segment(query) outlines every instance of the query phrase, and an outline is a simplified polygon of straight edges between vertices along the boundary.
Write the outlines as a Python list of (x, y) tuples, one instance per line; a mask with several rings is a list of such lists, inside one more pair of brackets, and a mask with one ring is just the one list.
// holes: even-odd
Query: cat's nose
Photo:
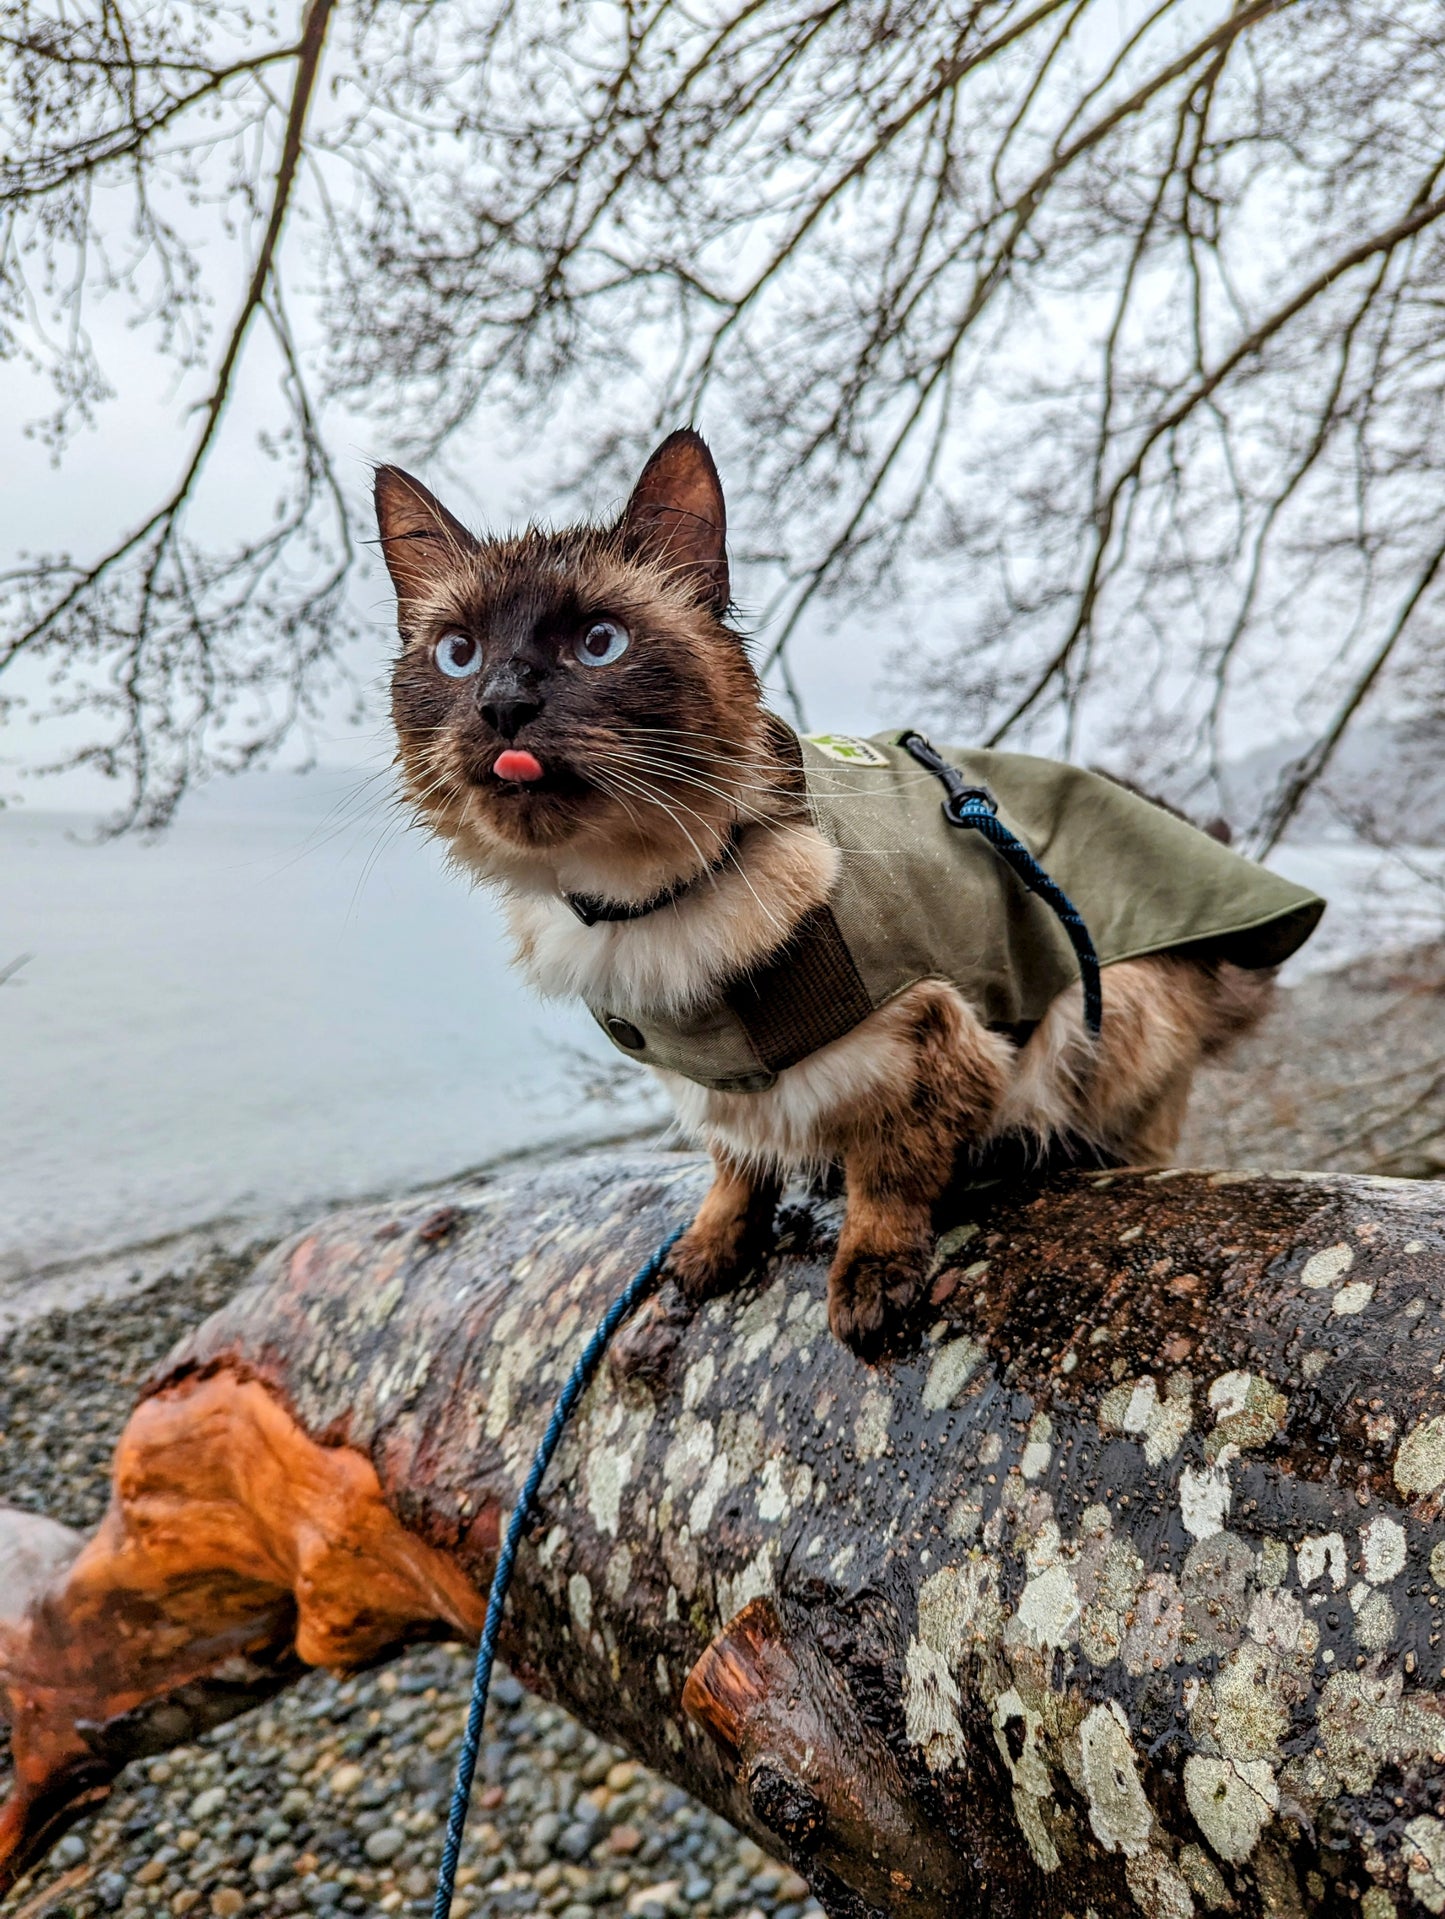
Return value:
[(542, 713), (544, 703), (531, 672), (511, 660), (496, 669), (481, 689), (480, 712), (487, 724), (505, 740), (513, 740), (522, 727)]
[(535, 698), (503, 698), (492, 699), (482, 704), (481, 713), (486, 722), (502, 737), (510, 741), (515, 739), (520, 729), (543, 711), (543, 702)]

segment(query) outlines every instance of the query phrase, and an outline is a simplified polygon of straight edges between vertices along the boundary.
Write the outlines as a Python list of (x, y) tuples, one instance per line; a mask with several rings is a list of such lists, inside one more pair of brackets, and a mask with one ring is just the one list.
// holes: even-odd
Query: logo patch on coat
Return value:
[(811, 744), (828, 757), (845, 764), (879, 767), (889, 765), (886, 756), (867, 740), (858, 737), (827, 733), (805, 736)]

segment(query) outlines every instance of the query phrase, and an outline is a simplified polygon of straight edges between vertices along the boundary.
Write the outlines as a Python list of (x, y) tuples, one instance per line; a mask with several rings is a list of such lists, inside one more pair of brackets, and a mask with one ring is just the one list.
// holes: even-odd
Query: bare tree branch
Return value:
[[(1328, 779), (1359, 713), (1445, 713), (1445, 680), (1423, 614), (1445, 468), (1444, 20), (1433, 0), (1331, 0), (726, 0), (701, 16), (659, 0), (456, 0), (336, 7), (327, 104), (279, 182), (259, 166), (298, 103), (273, 99), (272, 75), (305, 72), (308, 35), (272, 34), (244, 0), (207, 0), (181, 13), (50, 13), (21, 0), (0, 82), (0, 170), (0, 351), (55, 377), (57, 409), (39, 428), (59, 452), (106, 403), (106, 372), (86, 328), (87, 302), (122, 297), (184, 369), (208, 368), (201, 429), (175, 484), (99, 562), (41, 558), (9, 573), (0, 660), (78, 661), (52, 711), (96, 701), (94, 763), (152, 785), (139, 817), (160, 818), (193, 767), (260, 751), (333, 680), (345, 617), (345, 502), (327, 448), (336, 404), (370, 414), (396, 457), (470, 456), (464, 435), (508, 439), (550, 476), (549, 511), (607, 503), (660, 423), (697, 417), (723, 457), (744, 597), (759, 609), (763, 662), (800, 718), (808, 693), (794, 641), (822, 621), (896, 659), (912, 712), (985, 739), (1104, 752), (1204, 800), (1240, 753), (1271, 735), (1308, 737), (1261, 828), (1270, 844)], [(274, 341), (285, 496), (274, 528), (216, 552), (182, 535), (183, 513), (213, 457), (256, 310)], [(216, 195), (259, 240), (239, 321), (213, 346), (190, 205)], [(277, 212), (321, 297), (287, 325)], [(119, 182), (134, 212), (126, 234), (96, 212)], [(249, 733), (233, 718), (240, 689), (275, 706)]]
[[(1098, 507), (1091, 557), (1073, 622), (1056, 650), (1022, 696), (989, 734), (988, 744), (996, 744), (1006, 737), (1056, 679), (1090, 625), (1121, 496), (1137, 481), (1151, 452), (1211, 398), (1241, 364), (1254, 357), (1301, 312), (1358, 266), (1379, 254), (1389, 255), (1401, 243), (1445, 215), (1445, 197), (1417, 206), (1387, 229), (1370, 236), (1333, 261), (1243, 339), (1187, 393), (1151, 424), (1132, 457), (1111, 483)], [(1428, 569), (1431, 578), (1438, 560)], [(1380, 665), (1389, 657), (1386, 649)]]
[(285, 219), (301, 150), (302, 134), (335, 0), (308, 0), (284, 135), (266, 227), (241, 307), (228, 337), (210, 394), (202, 409), (202, 427), (188, 462), (170, 495), (137, 529), (81, 573), (60, 600), (6, 645), (0, 666), (38, 639), (114, 566), (159, 530), (163, 533), (148, 568), (153, 579), (180, 510), (189, 497), (218, 428), (250, 325), (261, 306)]
[(1380, 646), (1346, 694), (1329, 726), (1307, 753), (1289, 768), (1262, 821), (1259, 837), (1259, 852), (1266, 853), (1277, 844), (1311, 788), (1316, 785), (1330, 764), (1350, 724), (1377, 685), (1419, 605), (1429, 591), (1445, 561), (1445, 540), (1433, 550)]
[[(337, 525), (344, 530), (345, 512), (281, 312), (275, 277), (278, 251), (295, 188), (305, 133), (335, 0), (308, 0), (296, 45), (289, 50), (294, 67), (264, 221), (242, 299), (219, 353), (193, 446), (172, 489), (138, 526), (89, 564), (34, 562), (0, 575), (0, 588), (39, 605), (0, 645), (0, 669), (34, 649), (75, 637), (93, 638), (102, 623), (119, 644), (106, 702), (119, 718), (119, 734), (77, 756), (109, 772), (128, 771), (132, 797), (118, 824), (162, 824), (197, 767), (189, 741), (246, 681), (232, 669), (223, 687), (214, 641), (245, 622), (247, 605), (305, 521), (318, 486), (329, 496)], [(217, 561), (189, 551), (181, 533), (184, 519), (221, 428), (253, 321), (268, 310), (290, 377), (289, 402), (302, 443), (301, 501), (266, 534)], [(295, 650), (266, 693), (282, 698), (281, 717), (229, 751), (231, 765), (247, 763), (293, 726), (308, 664), (315, 665), (315, 648), (300, 637), (336, 606), (346, 567), (345, 557), (287, 611), (272, 606)], [(203, 96), (285, 55), (270, 55), (224, 66), (165, 111), (137, 115), (128, 141), (93, 149), (85, 164), (99, 166), (145, 146), (160, 128)], [(192, 716), (178, 722), (164, 709), (179, 675), (188, 680)], [(157, 765), (155, 751), (169, 735), (166, 766)], [(154, 684), (157, 653), (165, 660), (160, 686)]]

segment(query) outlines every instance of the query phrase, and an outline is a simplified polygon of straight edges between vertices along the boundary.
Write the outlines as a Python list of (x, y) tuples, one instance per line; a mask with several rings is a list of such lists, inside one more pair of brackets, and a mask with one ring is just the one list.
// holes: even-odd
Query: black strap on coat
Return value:
[(1102, 1026), (1102, 1001), (1099, 960), (1083, 916), (1024, 845), (997, 817), (997, 802), (987, 788), (970, 784), (917, 730), (901, 734), (899, 743), (918, 763), (941, 780), (947, 794), (941, 809), (951, 827), (976, 829), (991, 844), (1023, 884), (1047, 904), (1061, 922), (1077, 957), (1082, 982), (1085, 1026), (1096, 1038)]

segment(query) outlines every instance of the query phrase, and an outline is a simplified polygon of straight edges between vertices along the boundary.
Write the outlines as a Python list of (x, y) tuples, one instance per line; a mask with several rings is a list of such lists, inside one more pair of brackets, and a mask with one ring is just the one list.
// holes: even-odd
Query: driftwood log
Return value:
[[(777, 1256), (749, 1289), (688, 1319), (662, 1294), (585, 1398), (552, 1469), (513, 1593), (504, 1649), (517, 1674), (794, 1861), (831, 1915), (1143, 1915), (1445, 1912), (1445, 1194), (1432, 1187), (1364, 1180), (1097, 1174), (983, 1196), (941, 1242), (932, 1323), (911, 1352), (870, 1370), (826, 1335), (822, 1282), (833, 1215), (823, 1202), (786, 1211)], [(143, 1397), (118, 1448), (110, 1515), (84, 1546), (53, 1529), (11, 1562), (0, 1658), (14, 1738), (15, 1790), (0, 1822), (0, 1883), (10, 1883), (129, 1759), (184, 1739), (282, 1687), (306, 1662), (364, 1663), (425, 1635), (475, 1635), (499, 1530), (568, 1363), (623, 1280), (704, 1189), (697, 1162), (664, 1155), (583, 1160), (428, 1202), (341, 1214), (278, 1249), (245, 1292), (177, 1349)]]

